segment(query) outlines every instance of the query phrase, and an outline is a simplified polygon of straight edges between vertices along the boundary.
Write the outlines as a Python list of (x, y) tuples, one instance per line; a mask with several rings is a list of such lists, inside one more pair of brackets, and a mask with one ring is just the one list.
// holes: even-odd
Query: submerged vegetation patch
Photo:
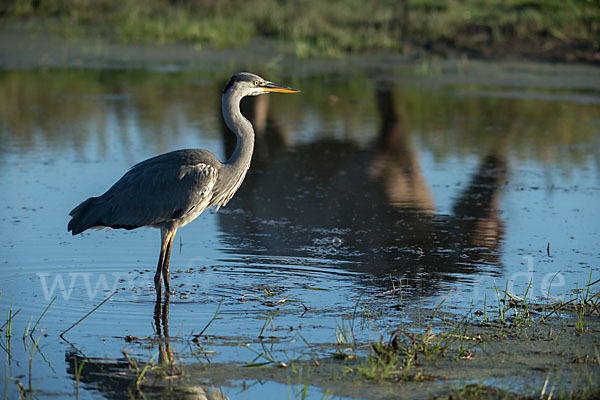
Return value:
[(95, 34), (127, 42), (171, 43), (181, 42), (222, 47), (245, 46), (254, 38), (263, 37), (280, 41), (284, 51), (301, 57), (320, 56), (336, 57), (346, 53), (385, 51), (405, 53), (421, 49), (443, 55), (457, 50), (484, 57), (496, 57), (508, 54), (556, 59), (597, 61), (600, 38), (600, 5), (594, 0), (501, 0), (485, 1), (467, 0), (323, 1), (309, 0), (284, 2), (273, 0), (246, 1), (236, 0), (188, 0), (178, 1), (154, 0), (141, 2), (133, 0), (60, 0), (7, 0), (0, 7), (0, 17), (13, 19), (42, 18), (52, 18), (56, 29), (66, 35)]

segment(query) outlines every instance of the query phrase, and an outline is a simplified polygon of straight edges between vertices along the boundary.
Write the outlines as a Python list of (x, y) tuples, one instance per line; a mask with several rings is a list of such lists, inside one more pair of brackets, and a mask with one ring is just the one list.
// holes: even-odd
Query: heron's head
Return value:
[(271, 92), (288, 93), (296, 93), (301, 91), (289, 87), (277, 84), (266, 80), (257, 75), (246, 72), (240, 72), (240, 73), (233, 75), (223, 90), (223, 95), (226, 96), (234, 93), (241, 97), (248, 96), (254, 96)]

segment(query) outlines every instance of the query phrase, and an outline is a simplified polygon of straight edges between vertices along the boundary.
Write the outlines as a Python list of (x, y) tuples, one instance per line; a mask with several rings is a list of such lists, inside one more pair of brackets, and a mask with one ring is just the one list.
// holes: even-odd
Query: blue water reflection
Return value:
[[(257, 133), (256, 155), (246, 181), (228, 206), (215, 214), (208, 212), (177, 233), (170, 265), (176, 294), (170, 301), (170, 337), (180, 338), (202, 330), (223, 298), (222, 317), (212, 326), (214, 361), (250, 361), (252, 353), (231, 343), (255, 338), (278, 303), (282, 311), (276, 316), (282, 342), (291, 341), (298, 328), (310, 343), (332, 342), (336, 329), (356, 303), (366, 298), (376, 307), (397, 306), (400, 299), (380, 295), (401, 286), (403, 305), (436, 305), (450, 293), (445, 305), (459, 312), (480, 306), (494, 283), (522, 294), (531, 280), (531, 294), (537, 297), (562, 294), (598, 274), (600, 222), (597, 206), (600, 195), (600, 92), (528, 82), (519, 72), (519, 85), (507, 84), (505, 77), (489, 84), (435, 75), (430, 77), (391, 70), (386, 80), (371, 80), (368, 73), (347, 77), (338, 74), (271, 78), (304, 90), (300, 97), (259, 97), (245, 104), (244, 111), (253, 122)], [(6, 314), (11, 306), (27, 318), (15, 319), (15, 330), (24, 330), (30, 316), (38, 317), (56, 294), (57, 299), (43, 319), (50, 346), (44, 350), (48, 362), (35, 365), (35, 373), (53, 393), (71, 393), (70, 375), (59, 364), (72, 361), (70, 345), (57, 339), (57, 335), (118, 288), (115, 297), (68, 334), (78, 352), (101, 358), (120, 358), (124, 336), (149, 337), (155, 334), (152, 279), (158, 254), (159, 232), (151, 229), (88, 232), (75, 238), (66, 233), (67, 213), (84, 198), (102, 193), (136, 161), (178, 148), (202, 147), (225, 159), (233, 143), (221, 120), (219, 96), (225, 76), (203, 76), (198, 72), (53, 70), (0, 73), (0, 167), (2, 238), (0, 245), (0, 312)], [(130, 349), (142, 357), (157, 350), (131, 345)], [(303, 352), (300, 344), (287, 344), (278, 350)], [(14, 347), (14, 359), (27, 359), (24, 349)], [(175, 342), (175, 351), (185, 355), (186, 341)], [(10, 374), (22, 372), (25, 366), (10, 364)], [(364, 337), (377, 336), (379, 331), (364, 327)]]

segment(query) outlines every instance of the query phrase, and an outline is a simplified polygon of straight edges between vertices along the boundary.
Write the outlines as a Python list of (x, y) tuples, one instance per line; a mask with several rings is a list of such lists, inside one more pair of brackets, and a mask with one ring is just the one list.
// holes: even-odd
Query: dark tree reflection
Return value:
[[(377, 140), (365, 149), (351, 140), (320, 140), (291, 148), (284, 145), (287, 141), (281, 124), (267, 124), (257, 135), (257, 156), (245, 183), (227, 209), (244, 212), (220, 212), (219, 220), (233, 253), (255, 256), (313, 257), (326, 263), (330, 260), (344, 261), (342, 268), (353, 271), (366, 272), (373, 276), (395, 276), (404, 278), (422, 294), (433, 293), (442, 281), (453, 281), (459, 275), (474, 274), (482, 271), (495, 272), (501, 267), (499, 259), (504, 227), (497, 208), (507, 166), (505, 158), (496, 149), (484, 157), (455, 202), (452, 215), (443, 215), (436, 212), (435, 202), (420, 165), (419, 156), (407, 134), (394, 88), (387, 86), (376, 91), (380, 122)], [(260, 103), (254, 103), (263, 119), (275, 121)], [(251, 120), (258, 112), (250, 110), (246, 114)], [(225, 139), (233, 136), (227, 131), (223, 131)]]

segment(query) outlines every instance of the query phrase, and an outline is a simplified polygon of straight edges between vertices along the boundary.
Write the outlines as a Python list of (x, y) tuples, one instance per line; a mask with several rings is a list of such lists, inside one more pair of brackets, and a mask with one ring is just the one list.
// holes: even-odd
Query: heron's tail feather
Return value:
[(90, 197), (72, 210), (69, 215), (73, 217), (68, 224), (68, 231), (71, 231), (74, 236), (92, 227), (103, 226), (102, 219), (103, 207), (99, 207), (97, 203), (98, 197)]

